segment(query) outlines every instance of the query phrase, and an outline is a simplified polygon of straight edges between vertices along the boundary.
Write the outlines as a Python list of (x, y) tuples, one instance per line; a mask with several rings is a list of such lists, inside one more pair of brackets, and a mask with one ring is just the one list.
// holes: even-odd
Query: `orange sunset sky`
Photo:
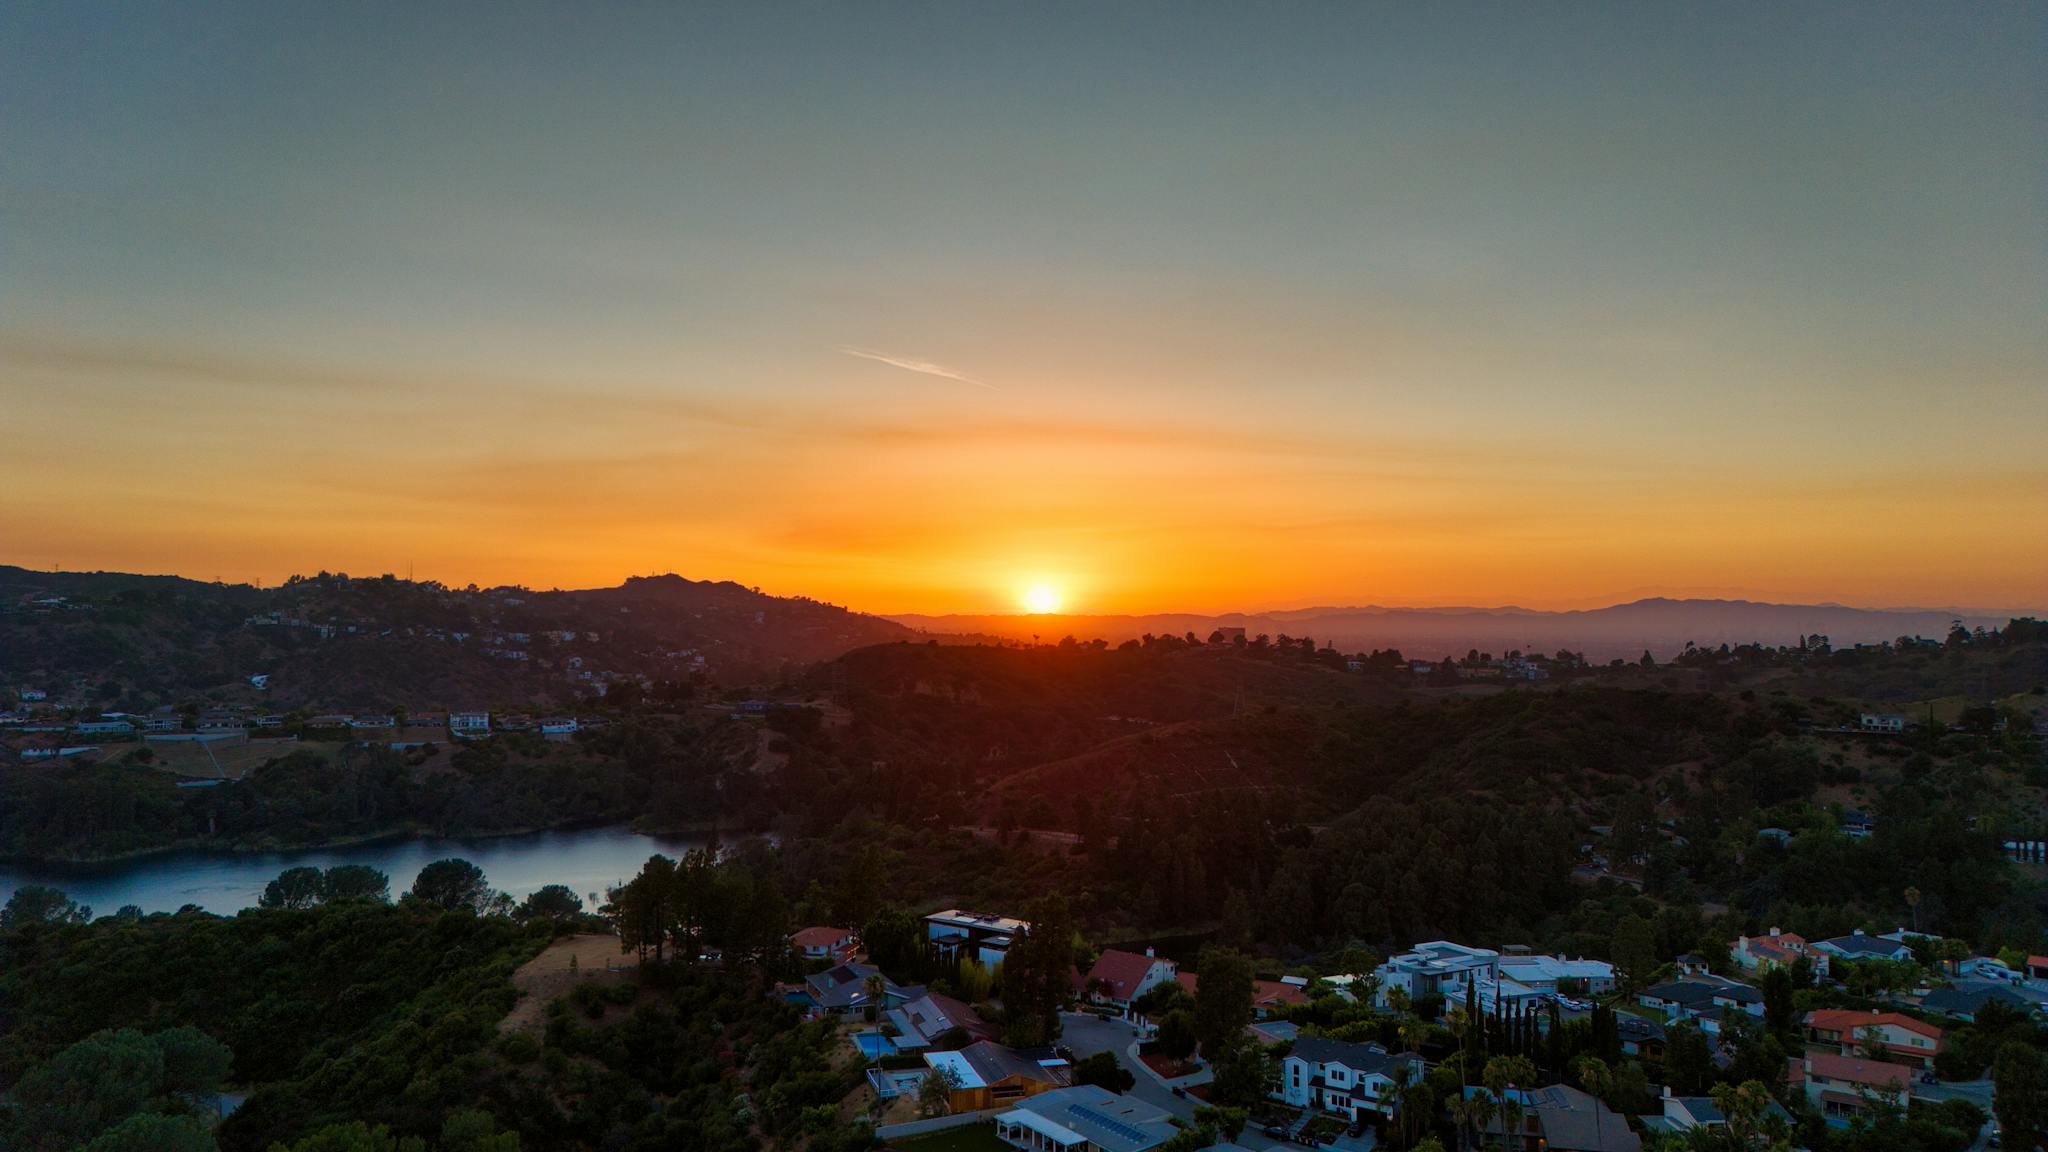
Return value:
[(1764, 9), (1710, 31), (1674, 14), (1585, 8), (1462, 19), (1453, 11), (1129, 5), (776, 9), (618, 17), (539, 10), (502, 34), (445, 10), (127, 10), (118, 21), (23, 4), (0, 15), (0, 561), (269, 582), (321, 569), (571, 588), (669, 570), (888, 612), (1011, 611), (1039, 584), (1075, 611), (1222, 610), (1357, 603), (1588, 606), (1648, 594), (2026, 609), (2048, 605), (2048, 231), (2038, 5), (1861, 20), (1858, 8)]

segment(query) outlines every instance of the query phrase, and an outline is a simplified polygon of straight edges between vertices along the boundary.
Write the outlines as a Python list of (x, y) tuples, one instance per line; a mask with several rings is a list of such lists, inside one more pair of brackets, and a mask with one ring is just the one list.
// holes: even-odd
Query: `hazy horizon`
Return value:
[(1523, 612), (1549, 614), (1595, 611), (1657, 600), (1685, 603), (1741, 603), (1771, 607), (1827, 608), (1884, 613), (1953, 613), (1973, 617), (2048, 614), (2048, 610), (2036, 605), (1904, 604), (1862, 604), (1826, 600), (1805, 602), (1765, 599), (1730, 589), (1655, 590), (1639, 589), (1609, 596), (1593, 596), (1578, 602), (1544, 605), (1523, 601), (1484, 603), (1441, 601), (1395, 602), (1360, 595), (1297, 603), (1191, 608), (1167, 605), (1105, 612), (1066, 605), (1045, 613), (1021, 608), (932, 612), (914, 609), (873, 608), (827, 600), (799, 588), (768, 587), (739, 577), (671, 571), (628, 573), (608, 582), (570, 585), (543, 585), (514, 581), (490, 583), (448, 580), (433, 573), (350, 572), (343, 568), (320, 568), (290, 574), (283, 580), (257, 582), (210, 577), (198, 573), (151, 570), (40, 568), (0, 556), (0, 566), (59, 575), (118, 575), (157, 578), (162, 577), (273, 589), (294, 576), (309, 577), (325, 572), (363, 579), (393, 578), (458, 588), (474, 583), (480, 588), (515, 587), (534, 592), (573, 592), (618, 587), (630, 580), (675, 577), (698, 583), (730, 583), (772, 596), (816, 599), (866, 615), (895, 620), (910, 619), (983, 618), (1052, 619), (1263, 616), (1288, 613), (1389, 611), (1440, 612)]
[(1660, 10), (1093, 5), (549, 11), (472, 7), (107, 6), (87, 3), (0, 9), (0, 541), (20, 562), (274, 582), (297, 570), (430, 571), (457, 582), (598, 585), (632, 570), (710, 571), (875, 612), (1204, 610), (1344, 601), (1584, 607), (1632, 590), (1738, 589), (1750, 600), (1876, 604), (2048, 604), (2048, 213), (2039, 55), (2048, 9), (1862, 5)]

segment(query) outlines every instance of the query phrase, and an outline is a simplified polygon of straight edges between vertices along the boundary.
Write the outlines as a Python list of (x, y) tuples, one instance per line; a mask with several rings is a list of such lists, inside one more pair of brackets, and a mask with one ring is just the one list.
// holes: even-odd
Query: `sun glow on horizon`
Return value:
[(1027, 612), (1040, 615), (1056, 613), (1061, 606), (1062, 596), (1057, 587), (1044, 583), (1035, 583), (1028, 586), (1023, 593), (1021, 599)]

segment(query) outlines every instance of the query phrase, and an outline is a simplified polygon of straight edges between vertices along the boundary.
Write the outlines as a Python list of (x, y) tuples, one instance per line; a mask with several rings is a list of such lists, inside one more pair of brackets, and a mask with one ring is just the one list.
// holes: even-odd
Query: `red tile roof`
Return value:
[[(1255, 1006), (1269, 1008), (1307, 1003), (1308, 997), (1305, 988), (1279, 981), (1254, 979), (1253, 1000)], [(1176, 979), (1191, 995), (1197, 993), (1199, 974), (1182, 972), (1176, 974)]]
[(1877, 1026), (1895, 1026), (1939, 1041), (1944, 1033), (1939, 1027), (1897, 1012), (1870, 1012), (1847, 1009), (1823, 1009), (1809, 1012), (1805, 1021), (1809, 1028), (1838, 1033), (1845, 1038), (1854, 1038), (1862, 1029)]
[(1832, 1080), (1870, 1086), (1902, 1089), (1910, 1087), (1912, 1071), (1908, 1066), (1843, 1056), (1822, 1052), (1810, 1052), (1806, 1058), (1807, 1073)]
[(1087, 975), (1084, 988), (1102, 987), (1113, 1000), (1128, 1000), (1137, 995), (1136, 990), (1153, 964), (1159, 962), (1156, 958), (1134, 953), (1111, 949), (1103, 952)]
[(790, 940), (797, 948), (827, 948), (835, 946), (853, 935), (850, 929), (821, 926), (803, 928), (790, 936)]

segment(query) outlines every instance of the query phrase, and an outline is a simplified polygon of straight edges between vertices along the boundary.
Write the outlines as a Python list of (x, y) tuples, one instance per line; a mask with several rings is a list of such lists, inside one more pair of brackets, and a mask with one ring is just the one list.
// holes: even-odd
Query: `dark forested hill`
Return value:
[[(808, 599), (774, 597), (728, 582), (696, 582), (673, 576), (635, 578), (616, 588), (537, 592), (518, 588), (456, 589), (429, 582), (323, 574), (269, 589), (115, 573), (48, 573), (0, 566), (0, 688), (40, 688), (57, 702), (137, 710), (201, 698), (282, 708), (470, 707), (574, 700), (618, 680), (748, 679), (911, 635), (904, 626)], [(248, 684), (258, 674), (269, 677), (266, 693)]]

